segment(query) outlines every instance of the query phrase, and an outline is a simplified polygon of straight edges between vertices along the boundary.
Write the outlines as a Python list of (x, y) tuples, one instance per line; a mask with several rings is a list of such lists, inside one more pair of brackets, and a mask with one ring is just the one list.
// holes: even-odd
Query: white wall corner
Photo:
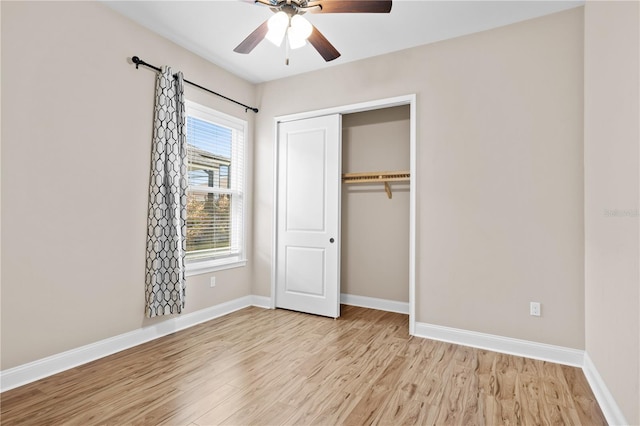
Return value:
[(617, 404), (613, 396), (608, 389), (606, 385), (589, 356), (588, 353), (585, 352), (583, 370), (587, 380), (607, 421), (609, 425), (628, 425), (624, 415)]
[(340, 303), (347, 305), (355, 306), (379, 310), (404, 314), (409, 314), (409, 303), (369, 297), (353, 295), (341, 293), (340, 298)]
[(575, 349), (506, 337), (454, 328), (417, 322), (415, 330), (415, 336), (493, 351), (502, 353), (530, 358), (578, 367), (582, 367), (584, 360), (584, 351)]
[(133, 347), (158, 338), (228, 314), (250, 306), (267, 307), (270, 302), (269, 298), (257, 296), (246, 296), (194, 312), (170, 318), (159, 323), (57, 354), (9, 369), (0, 371), (0, 393), (64, 371)]

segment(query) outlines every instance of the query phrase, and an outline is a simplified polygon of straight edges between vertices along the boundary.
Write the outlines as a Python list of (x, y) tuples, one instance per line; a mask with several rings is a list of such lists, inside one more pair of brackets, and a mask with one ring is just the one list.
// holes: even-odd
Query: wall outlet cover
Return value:
[(530, 315), (533, 316), (540, 316), (541, 314), (541, 304), (538, 302), (530, 302)]

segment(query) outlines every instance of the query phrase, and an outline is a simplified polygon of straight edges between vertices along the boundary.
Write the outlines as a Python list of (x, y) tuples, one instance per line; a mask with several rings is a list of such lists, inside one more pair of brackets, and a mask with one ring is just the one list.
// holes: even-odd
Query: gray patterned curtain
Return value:
[(174, 79), (171, 68), (165, 66), (158, 75), (156, 85), (156, 95), (151, 162), (148, 221), (148, 231), (146, 253), (146, 316), (151, 317), (181, 313), (185, 302), (185, 262), (186, 240), (186, 196), (187, 182), (185, 116), (183, 76), (179, 72)]

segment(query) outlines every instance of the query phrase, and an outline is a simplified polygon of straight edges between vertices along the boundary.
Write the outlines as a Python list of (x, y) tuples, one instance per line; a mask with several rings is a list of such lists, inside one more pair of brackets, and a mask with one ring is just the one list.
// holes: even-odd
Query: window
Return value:
[(198, 104), (186, 101), (187, 162), (188, 166), (186, 260), (187, 275), (193, 275), (231, 267), (243, 266), (245, 262), (244, 225), (245, 198), (244, 193), (244, 151), (247, 122), (218, 112)]

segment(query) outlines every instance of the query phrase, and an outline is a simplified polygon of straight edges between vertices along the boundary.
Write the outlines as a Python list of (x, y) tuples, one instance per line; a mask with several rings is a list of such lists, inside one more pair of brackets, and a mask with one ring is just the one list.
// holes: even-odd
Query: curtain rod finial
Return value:
[(134, 56), (131, 58), (133, 63), (136, 64), (136, 69), (139, 69), (140, 59), (138, 56)]

